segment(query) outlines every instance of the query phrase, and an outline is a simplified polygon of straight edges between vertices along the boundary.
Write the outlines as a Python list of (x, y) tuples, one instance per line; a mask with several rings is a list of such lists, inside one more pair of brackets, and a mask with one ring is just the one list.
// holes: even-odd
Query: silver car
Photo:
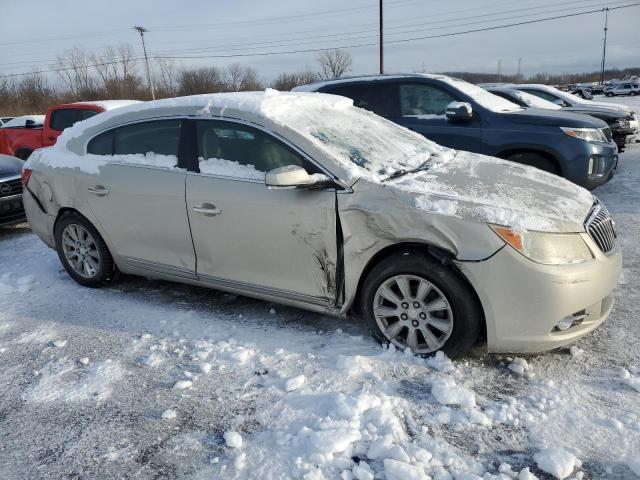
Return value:
[(377, 341), (424, 355), (441, 349), (452, 357), (461, 354), (484, 338), (490, 352), (538, 352), (562, 346), (592, 331), (609, 316), (622, 263), (613, 222), (604, 206), (587, 191), (549, 173), (485, 156), (446, 149), (409, 130), (352, 105), (348, 98), (314, 93), (282, 93), (270, 91), (205, 95), (147, 102), (96, 115), (65, 131), (55, 146), (34, 152), (23, 170), (24, 202), (30, 226), (48, 246), (55, 249), (68, 274), (81, 285), (98, 288), (116, 279), (118, 271), (214, 288), (338, 316), (362, 315)]

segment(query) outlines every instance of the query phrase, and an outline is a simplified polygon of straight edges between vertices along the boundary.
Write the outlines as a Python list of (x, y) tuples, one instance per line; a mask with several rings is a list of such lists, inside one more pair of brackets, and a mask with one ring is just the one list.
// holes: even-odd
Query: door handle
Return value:
[(221, 214), (222, 210), (209, 203), (205, 203), (198, 206), (193, 206), (193, 212), (200, 213), (206, 216), (216, 216)]
[(95, 187), (90, 187), (87, 189), (89, 193), (91, 193), (97, 196), (101, 197), (105, 196), (109, 194), (109, 190), (104, 187), (100, 185), (96, 185)]

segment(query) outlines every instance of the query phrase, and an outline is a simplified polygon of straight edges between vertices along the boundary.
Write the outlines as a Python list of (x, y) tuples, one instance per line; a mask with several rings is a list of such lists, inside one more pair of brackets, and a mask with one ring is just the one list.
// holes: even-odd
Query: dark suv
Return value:
[(555, 173), (591, 190), (612, 178), (617, 161), (617, 149), (606, 123), (590, 116), (539, 109), (526, 109), (462, 80), (441, 75), (407, 74), (359, 77), (320, 82), (298, 87), (295, 91), (312, 91), (340, 95), (352, 98), (355, 106), (367, 109), (421, 134), (439, 144), (456, 149), (475, 152), (507, 159)]

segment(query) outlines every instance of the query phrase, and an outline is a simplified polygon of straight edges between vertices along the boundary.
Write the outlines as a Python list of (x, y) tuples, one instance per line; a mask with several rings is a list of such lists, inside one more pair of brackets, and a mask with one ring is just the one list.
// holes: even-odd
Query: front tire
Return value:
[(455, 271), (434, 261), (421, 252), (409, 250), (386, 258), (373, 268), (365, 280), (361, 295), (361, 304), (372, 335), (382, 344), (391, 344), (402, 350), (409, 348), (414, 354), (427, 356), (441, 349), (452, 359), (466, 352), (476, 343), (482, 328), (483, 317), (473, 292)]
[(78, 283), (84, 286), (95, 288), (104, 286), (112, 281), (117, 277), (118, 271), (106, 244), (94, 226), (86, 219), (78, 213), (73, 212), (63, 214), (54, 227), (54, 235), (57, 253), (67, 273)]

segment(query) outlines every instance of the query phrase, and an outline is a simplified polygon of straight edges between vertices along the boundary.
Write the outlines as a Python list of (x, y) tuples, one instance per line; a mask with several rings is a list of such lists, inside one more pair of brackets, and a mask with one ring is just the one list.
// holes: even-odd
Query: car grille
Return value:
[(606, 128), (602, 128), (603, 133), (604, 133), (607, 140), (609, 143), (612, 139), (612, 133), (610, 128), (608, 127), (604, 127)]
[(585, 224), (586, 230), (601, 251), (606, 254), (612, 252), (616, 245), (617, 236), (615, 230), (615, 224), (606, 207), (598, 202), (594, 206)]
[(0, 180), (0, 198), (7, 197), (20, 194), (22, 193), (22, 187), (21, 178), (9, 180), (6, 181)]

